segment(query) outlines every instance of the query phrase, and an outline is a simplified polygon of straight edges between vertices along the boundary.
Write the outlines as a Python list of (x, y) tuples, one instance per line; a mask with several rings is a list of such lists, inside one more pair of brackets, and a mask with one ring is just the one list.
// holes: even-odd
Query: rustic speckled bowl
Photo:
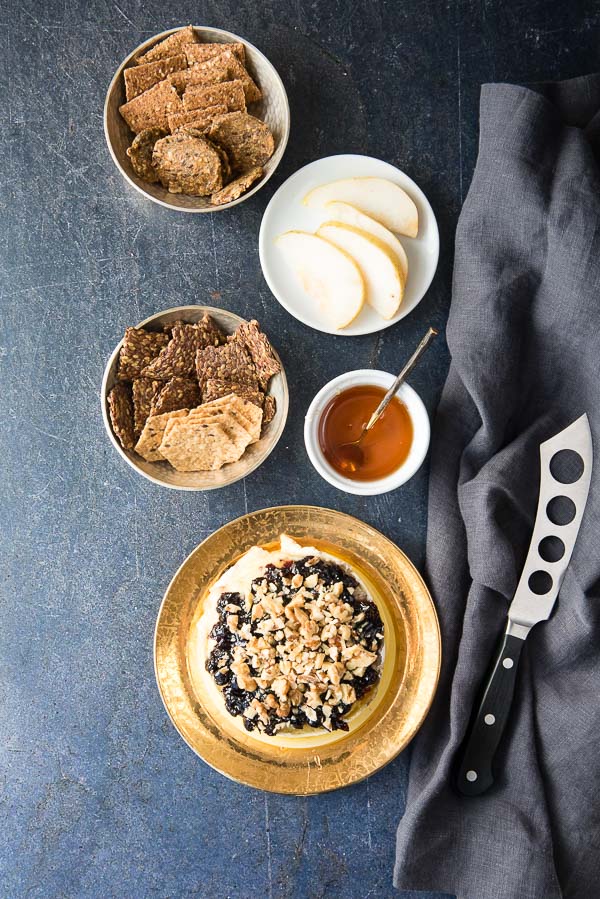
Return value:
[(275, 142), (275, 153), (264, 166), (265, 174), (258, 182), (239, 198), (221, 206), (210, 205), (210, 198), (171, 193), (159, 184), (145, 182), (135, 174), (126, 152), (134, 136), (119, 112), (119, 108), (125, 101), (123, 70), (131, 65), (134, 59), (147, 51), (152, 46), (180, 29), (171, 29), (154, 36), (140, 45), (121, 63), (112, 80), (107, 93), (104, 109), (104, 129), (109, 150), (116, 165), (125, 179), (137, 190), (156, 203), (179, 212), (213, 212), (228, 209), (250, 198), (266, 183), (278, 166), (287, 145), (290, 127), (290, 113), (287, 95), (280, 77), (270, 62), (257, 48), (237, 35), (220, 29), (194, 26), (202, 42), (224, 43), (241, 42), (245, 47), (247, 68), (262, 90), (264, 99), (251, 105), (250, 112), (264, 121), (272, 131)]
[[(260, 440), (248, 447), (240, 459), (216, 471), (178, 472), (166, 461), (148, 462), (136, 453), (122, 448), (112, 429), (108, 409), (108, 394), (117, 381), (118, 358), (122, 345), (121, 340), (109, 358), (105, 370), (101, 390), (102, 413), (107, 433), (114, 447), (124, 460), (140, 474), (152, 482), (168, 488), (192, 491), (205, 491), (227, 486), (245, 477), (262, 464), (275, 447), (284, 429), (288, 411), (289, 397), (286, 377), (282, 366), (281, 371), (271, 379), (268, 391), (276, 400), (276, 414), (263, 431)], [(214, 307), (187, 306), (173, 308), (154, 315), (139, 323), (136, 327), (144, 327), (152, 331), (163, 331), (163, 326), (178, 320), (195, 323), (207, 312), (226, 334), (232, 334), (244, 320), (233, 313)]]

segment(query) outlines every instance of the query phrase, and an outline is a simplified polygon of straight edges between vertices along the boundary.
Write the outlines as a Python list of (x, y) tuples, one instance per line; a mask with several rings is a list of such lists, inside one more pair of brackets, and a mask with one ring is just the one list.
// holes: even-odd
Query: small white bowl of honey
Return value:
[(349, 466), (344, 447), (359, 439), (369, 419), (394, 381), (395, 375), (376, 370), (362, 369), (342, 374), (325, 385), (313, 399), (305, 419), (304, 436), (307, 452), (314, 467), (325, 480), (342, 491), (358, 495), (376, 495), (394, 490), (410, 479), (422, 465), (428, 451), (430, 440), (430, 426), (428, 414), (423, 402), (414, 389), (404, 382), (379, 419), (360, 441), (361, 464)]

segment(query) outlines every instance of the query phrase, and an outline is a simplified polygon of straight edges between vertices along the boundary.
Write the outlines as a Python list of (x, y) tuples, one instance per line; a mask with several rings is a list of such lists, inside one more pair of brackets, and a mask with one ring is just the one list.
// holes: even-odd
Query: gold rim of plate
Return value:
[[(438, 682), (441, 660), (441, 641), (437, 615), (429, 591), (413, 564), (394, 543), (370, 526), (349, 515), (328, 509), (310, 506), (280, 506), (249, 513), (226, 524), (201, 543), (182, 564), (167, 589), (157, 619), (154, 647), (155, 669), (159, 691), (172, 722), (187, 744), (211, 767), (239, 783), (270, 792), (299, 795), (315, 794), (349, 786), (375, 773), (397, 756), (415, 735), (429, 710)], [(284, 740), (285, 746), (244, 731), (238, 719), (231, 718), (221, 702), (215, 704), (196, 676), (192, 635), (202, 604), (215, 580), (253, 545), (272, 545), (282, 533), (340, 558), (354, 568), (377, 602), (385, 626), (385, 654), (381, 680), (371, 695), (360, 701), (364, 704), (348, 732)]]

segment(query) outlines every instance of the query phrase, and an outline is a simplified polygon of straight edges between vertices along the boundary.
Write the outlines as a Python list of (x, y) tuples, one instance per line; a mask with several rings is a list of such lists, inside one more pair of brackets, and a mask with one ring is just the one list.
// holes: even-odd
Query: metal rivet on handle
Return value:
[(485, 724), (490, 725), (490, 726), (494, 724), (496, 720), (494, 715), (492, 714), (486, 714), (484, 718), (484, 720)]
[(470, 770), (466, 772), (466, 777), (467, 781), (471, 782), (475, 782), (476, 781), (478, 776), (476, 772), (474, 770)]
[(503, 660), (503, 664), (502, 662), (504, 668), (508, 669), (512, 668), (514, 663), (512, 659), (508, 657), (507, 657)]

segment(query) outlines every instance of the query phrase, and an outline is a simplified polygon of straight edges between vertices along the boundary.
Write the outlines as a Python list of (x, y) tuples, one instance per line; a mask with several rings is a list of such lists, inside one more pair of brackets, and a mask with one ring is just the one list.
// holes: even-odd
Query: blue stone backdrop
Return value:
[[(199, 541), (234, 516), (273, 504), (314, 503), (353, 513), (382, 530), (422, 565), (426, 522), (427, 466), (401, 491), (365, 500), (341, 494), (320, 480), (307, 461), (302, 440), (302, 419), (312, 395), (329, 379), (350, 368), (372, 366), (395, 372), (430, 323), (443, 329), (450, 301), (454, 227), (476, 161), (478, 88), (484, 80), (523, 81), (575, 76), (599, 66), (600, 6), (594, 2), (435, 0), (380, 2), (329, 0), (191, 2), (187, 0), (0, 0), (0, 162), (0, 255), (2, 301), (0, 419), (2, 609), (0, 619), (0, 897), (38, 899), (103, 897), (233, 899), (382, 899), (390, 898), (395, 829), (404, 805), (409, 751), (368, 781), (340, 792), (313, 798), (283, 798), (238, 786), (209, 769), (186, 747), (167, 719), (155, 686), (152, 657), (153, 628), (161, 597), (174, 571)], [(104, 363), (126, 327), (159, 310), (182, 303), (215, 303), (265, 324), (284, 360), (292, 394), (288, 426), (274, 455), (246, 481), (207, 495), (169, 492), (142, 480), (119, 459), (104, 433), (98, 397)], [(158, 31), (190, 22), (228, 28), (256, 44), (275, 63), (289, 92), (293, 122), (289, 147), (277, 174), (257, 197), (227, 213), (197, 217), (168, 213), (129, 189), (110, 159), (103, 137), (102, 108), (106, 89), (117, 65), (137, 44)], [(292, 319), (273, 299), (261, 275), (256, 244), (262, 212), (277, 186), (300, 166), (319, 157), (342, 152), (368, 153), (400, 166), (423, 187), (439, 219), (442, 247), (439, 270), (428, 296), (408, 319), (379, 335), (352, 340), (315, 333)], [(442, 336), (410, 380), (434, 412), (449, 361)]]

